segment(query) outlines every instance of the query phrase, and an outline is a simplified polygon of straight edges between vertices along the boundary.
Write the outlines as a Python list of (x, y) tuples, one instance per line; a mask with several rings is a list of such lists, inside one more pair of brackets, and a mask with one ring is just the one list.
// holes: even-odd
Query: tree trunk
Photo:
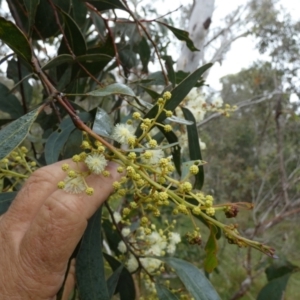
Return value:
[(186, 45), (183, 46), (180, 56), (177, 62), (177, 70), (181, 70), (187, 72), (192, 72), (197, 69), (200, 62), (203, 61), (204, 50), (204, 46), (207, 34), (209, 29), (214, 8), (215, 0), (195, 0), (194, 6), (192, 9), (189, 25), (189, 33), (190, 37), (194, 43), (195, 47), (201, 51), (193, 52), (188, 49)]

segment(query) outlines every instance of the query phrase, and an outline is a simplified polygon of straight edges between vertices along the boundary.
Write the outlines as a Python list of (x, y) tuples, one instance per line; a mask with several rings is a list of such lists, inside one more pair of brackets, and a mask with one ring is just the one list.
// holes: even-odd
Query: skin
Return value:
[[(62, 163), (69, 163), (72, 169), (74, 163), (69, 160), (41, 168), (33, 173), (26, 182), (7, 212), (0, 217), (0, 300), (29, 299), (56, 299), (56, 295), (63, 283), (68, 261), (76, 246), (80, 240), (87, 226), (87, 221), (112, 192), (112, 183), (120, 178), (116, 170), (117, 166), (111, 162), (106, 169), (112, 174), (105, 178), (99, 175), (90, 175), (86, 180), (89, 186), (93, 187), (95, 191), (93, 196), (88, 196), (84, 193), (78, 194), (71, 194), (57, 188), (57, 183), (65, 178), (66, 173), (61, 170)], [(74, 265), (70, 272), (74, 274)], [(72, 282), (72, 278), (67, 279)]]

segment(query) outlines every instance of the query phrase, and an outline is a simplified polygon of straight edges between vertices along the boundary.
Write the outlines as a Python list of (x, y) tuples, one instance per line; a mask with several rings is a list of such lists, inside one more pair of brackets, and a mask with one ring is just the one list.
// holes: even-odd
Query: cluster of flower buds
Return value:
[(9, 192), (14, 190), (16, 186), (23, 183), (25, 179), (27, 179), (33, 171), (34, 172), (37, 168), (37, 162), (28, 156), (28, 150), (26, 146), (22, 146), (17, 148), (13, 151), (6, 157), (0, 161), (0, 178), (8, 178), (11, 183), (11, 185), (5, 187), (1, 192)]
[[(58, 187), (70, 193), (79, 193), (84, 192), (91, 196), (95, 190), (87, 185), (85, 178), (91, 174), (110, 176), (106, 168), (108, 161), (113, 161), (119, 164), (118, 172), (123, 174), (121, 178), (112, 184), (115, 192), (112, 198), (118, 203), (120, 214), (111, 213), (111, 219), (115, 227), (119, 232), (122, 239), (117, 247), (121, 254), (120, 258), (125, 262), (129, 270), (133, 272), (140, 268), (149, 276), (162, 272), (164, 267), (161, 261), (152, 257), (174, 254), (176, 246), (181, 240), (180, 235), (173, 231), (174, 226), (167, 225), (167, 228), (157, 228), (155, 224), (155, 218), (160, 217), (167, 211), (172, 212), (168, 218), (178, 218), (178, 215), (185, 215), (192, 219), (193, 227), (185, 235), (188, 243), (199, 245), (202, 241), (200, 230), (192, 218), (199, 217), (208, 223), (223, 230), (228, 241), (241, 247), (252, 246), (268, 254), (272, 252), (269, 248), (241, 237), (238, 232), (236, 226), (226, 225), (218, 221), (215, 217), (216, 212), (223, 212), (228, 217), (235, 217), (239, 210), (234, 204), (215, 205), (213, 197), (193, 189), (192, 178), (198, 174), (201, 161), (196, 161), (189, 167), (187, 175), (182, 179), (177, 178), (171, 156), (167, 155), (166, 147), (155, 139), (151, 131), (156, 126), (167, 132), (173, 130), (172, 124), (162, 124), (157, 121), (160, 114), (164, 111), (167, 117), (172, 117), (172, 112), (165, 109), (165, 105), (173, 95), (166, 91), (157, 102), (157, 115), (153, 118), (143, 118), (140, 112), (133, 112), (132, 117), (124, 124), (116, 124), (110, 137), (120, 144), (122, 148), (115, 148), (101, 137), (95, 141), (91, 141), (87, 134), (81, 146), (84, 152), (72, 157), (77, 167), (72, 170), (68, 164), (62, 165), (62, 169), (66, 172), (66, 179), (58, 183)], [(222, 104), (220, 100), (213, 105), (219, 109)], [(139, 125), (141, 134), (137, 137), (136, 133)]]

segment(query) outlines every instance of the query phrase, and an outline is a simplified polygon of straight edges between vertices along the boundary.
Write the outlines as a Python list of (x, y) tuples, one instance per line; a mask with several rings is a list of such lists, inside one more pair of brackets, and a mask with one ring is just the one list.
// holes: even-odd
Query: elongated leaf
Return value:
[(160, 257), (159, 259), (167, 264), (174, 269), (177, 275), (183, 283), (188, 291), (192, 296), (196, 300), (220, 300), (220, 298), (208, 279), (206, 277), (203, 272), (190, 263), (177, 258), (169, 257)]
[(120, 0), (95, 0), (91, 1), (86, 1), (90, 3), (100, 11), (102, 11), (110, 9), (119, 9), (128, 11), (127, 10), (127, 9), (122, 3)]
[[(47, 164), (51, 164), (59, 160), (59, 155), (60, 155), (63, 149), (71, 134), (75, 129), (75, 125), (70, 117), (68, 117), (62, 121), (58, 129), (51, 134), (48, 138), (45, 147), (45, 159)], [(82, 121), (87, 122), (92, 120), (90, 113), (83, 112), (78, 114), (78, 115)]]
[(35, 21), (35, 17), (38, 5), (39, 5), (40, 0), (23, 0), (27, 11), (28, 13), (28, 18), (29, 28), (31, 32), (32, 26), (33, 26)]
[(21, 84), (25, 81), (28, 82), (26, 81), (34, 75), (34, 73), (30, 73), (28, 74), (22, 78), (22, 79), (15, 84), (10, 91), (10, 93), (11, 93), (17, 89), (20, 85)]
[(171, 56), (167, 55), (166, 55), (162, 57), (165, 61), (165, 65), (168, 73), (168, 77), (169, 79), (172, 83), (172, 87), (174, 88), (176, 84), (176, 75), (173, 66), (174, 62)]
[(102, 253), (101, 222), (101, 208), (99, 208), (89, 221), (87, 228), (83, 236), (79, 251), (76, 260), (76, 275), (80, 298), (82, 300), (110, 300), (106, 283), (105, 276), (104, 263)]
[[(120, 295), (120, 300), (125, 300), (134, 299), (136, 298), (135, 291), (134, 280), (133, 282), (132, 276), (129, 271), (125, 268), (123, 268), (116, 288), (116, 294), (119, 293)], [(121, 262), (120, 262), (113, 257), (105, 253), (103, 253), (104, 256), (106, 260), (109, 264), (110, 266), (113, 270), (117, 270), (120, 266), (122, 266)]]
[(213, 225), (210, 225), (210, 234), (207, 242), (205, 247), (206, 255), (204, 262), (204, 268), (206, 272), (210, 273), (217, 267), (218, 263), (217, 256), (218, 246), (216, 238), (216, 236), (218, 232), (217, 228)]
[[(85, 55), (79, 56), (76, 58), (76, 62), (80, 62), (88, 72), (96, 76), (101, 72), (104, 68), (113, 58), (112, 56), (105, 54), (89, 54)], [(81, 77), (86, 77), (87, 75), (86, 71), (80, 69), (78, 76)]]
[[(55, 18), (53, 10), (51, 6), (47, 0), (41, 0), (38, 6), (35, 14), (35, 18), (33, 26), (32, 37), (34, 39), (44, 39), (55, 36), (59, 33), (59, 29)], [(30, 32), (30, 26), (28, 17), (28, 13), (23, 0), (9, 0), (13, 7), (14, 7), (15, 13), (18, 17), (18, 22), (21, 23), (20, 27), (25, 31)], [(69, 8), (72, 1), (67, 0), (61, 1), (63, 0), (52, 0), (53, 3), (59, 6), (66, 11), (69, 11)]]
[(71, 55), (67, 54), (62, 54), (55, 57), (42, 67), (43, 70), (47, 70), (55, 67), (65, 63), (70, 63), (74, 62), (73, 57)]
[[(64, 29), (67, 40), (69, 45), (76, 56), (84, 55), (85, 54), (87, 49), (85, 40), (81, 32), (81, 31), (75, 21), (65, 12), (61, 9), (59, 9), (60, 12), (64, 20), (65, 25)], [(63, 43), (65, 48), (67, 48), (66, 47), (65, 43), (63, 38), (62, 43)]]
[(83, 26), (86, 20), (87, 12), (87, 7), (83, 1), (81, 0), (72, 0), (72, 16), (76, 23), (81, 27)]
[(129, 70), (130, 69), (136, 66), (137, 66), (138, 62), (136, 53), (130, 49), (126, 49), (126, 48), (120, 51), (119, 52), (119, 57), (122, 64), (125, 68)]
[(291, 263), (285, 259), (281, 259), (273, 262), (273, 264), (267, 268), (266, 268), (265, 272), (267, 276), (268, 282), (262, 289), (259, 293), (257, 299), (258, 300), (270, 299), (279, 300), (283, 299), (289, 278), (296, 271), (300, 271), (299, 267)]
[[(187, 77), (177, 86), (171, 91), (172, 95), (172, 97), (167, 103), (165, 107), (166, 110), (171, 110), (173, 111), (181, 102), (190, 91), (197, 83), (200, 79), (201, 81), (201, 76), (212, 66), (212, 62), (207, 64), (199, 68), (194, 72)], [(161, 118), (165, 118), (164, 114)]]
[[(182, 109), (185, 119), (193, 122), (193, 124), (188, 126), (187, 125), (188, 143), (188, 147), (191, 161), (192, 160), (202, 160), (201, 150), (199, 142), (198, 131), (196, 124), (196, 121), (192, 113), (186, 108), (180, 108)], [(204, 170), (203, 165), (199, 165), (199, 170), (198, 174), (195, 175), (195, 179), (194, 188), (199, 189), (201, 190), (204, 182)]]
[(75, 128), (74, 124), (70, 122), (62, 122), (58, 130), (52, 133), (47, 140), (46, 144), (45, 145), (45, 157), (47, 165), (51, 164), (58, 161), (59, 157), (60, 154), (68, 138), (71, 133)]
[(165, 26), (170, 30), (171, 30), (178, 40), (182, 41), (186, 41), (185, 42), (188, 48), (192, 51), (200, 51), (194, 45), (193, 41), (190, 39), (189, 34), (188, 32), (174, 27), (162, 22), (158, 21), (155, 21), (158, 23)]
[[(22, 100), (26, 101), (28, 107), (30, 107), (30, 104), (33, 98), (32, 95), (33, 92), (33, 88), (28, 81), (31, 76), (32, 73), (26, 68), (24, 64), (20, 63), (23, 61), (19, 60), (15, 60), (13, 59), (9, 61), (8, 60), (7, 73), (7, 77), (11, 79), (15, 82), (17, 82), (17, 84), (13, 87), (15, 88), (20, 92), (23, 97), (24, 94), (24, 99)], [(21, 92), (21, 85), (23, 89), (23, 92)]]
[[(168, 100), (165, 106), (165, 109), (168, 110), (174, 111), (176, 107), (180, 104), (185, 97), (196, 84), (206, 70), (210, 68), (213, 65), (210, 63), (201, 67), (194, 72), (183, 80), (182, 82), (171, 91), (172, 95), (172, 99)], [(157, 105), (156, 105), (146, 114), (145, 118), (153, 118), (157, 115), (158, 109)], [(157, 121), (162, 122), (166, 117), (165, 113), (162, 113), (159, 117)], [(136, 132), (136, 136), (139, 136), (143, 133), (139, 125), (138, 128)]]
[(17, 194), (17, 192), (8, 192), (6, 193), (0, 193), (0, 215), (1, 215), (7, 211), (10, 205), (16, 196)]
[[(176, 84), (178, 84), (188, 76), (189, 76), (189, 73), (187, 72), (185, 72), (181, 70), (180, 70), (176, 72)], [(198, 84), (194, 85), (197, 86), (197, 85)]]
[(82, 151), (81, 145), (83, 137), (82, 135), (82, 131), (77, 128), (75, 128), (71, 133), (64, 146), (62, 153), (62, 159), (66, 159), (70, 158), (79, 153)]
[(181, 175), (181, 148), (178, 143), (178, 138), (174, 132), (173, 131), (167, 132), (160, 126), (156, 127), (158, 128), (163, 135), (164, 135), (170, 145), (171, 144), (176, 143), (176, 145), (171, 148), (171, 151), (173, 160), (176, 170), (179, 175)]
[(23, 112), (23, 109), (21, 105), (19, 100), (12, 94), (8, 93), (10, 92), (9, 90), (4, 84), (0, 83), (0, 110), (4, 112), (6, 112), (10, 114), (11, 118), (16, 119), (22, 116)]
[(110, 138), (113, 130), (114, 126), (113, 122), (111, 118), (103, 108), (97, 107), (97, 109), (94, 122), (92, 129), (95, 132), (101, 136), (108, 137)]
[(96, 13), (97, 12), (91, 11), (90, 14), (90, 16), (100, 36), (103, 36), (105, 32), (106, 29), (105, 24), (103, 18)]
[(5, 128), (0, 131), (0, 160), (7, 156), (10, 152), (14, 150), (25, 138), (32, 124), (36, 118), (39, 112), (39, 107), (6, 126)]
[(104, 61), (108, 61), (112, 59), (113, 57), (110, 56), (105, 54), (87, 54), (85, 55), (77, 56), (76, 61), (90, 63), (100, 62)]
[(140, 42), (138, 46), (138, 51), (143, 68), (142, 71), (146, 73), (148, 72), (148, 64), (150, 59), (151, 53), (151, 51), (146, 38), (144, 37), (143, 37)]
[(299, 267), (291, 263), (287, 260), (283, 258), (284, 259), (277, 260), (272, 263), (272, 265), (266, 268), (265, 272), (267, 276), (268, 281), (281, 277), (289, 273), (293, 273), (295, 270), (299, 270)]
[(115, 83), (102, 88), (89, 92), (87, 95), (98, 97), (102, 97), (114, 94), (119, 94), (127, 96), (135, 97), (135, 94), (132, 89), (127, 86), (127, 85), (119, 83)]
[(4, 57), (0, 59), (0, 65), (7, 60), (13, 56), (14, 56), (14, 53), (11, 53), (4, 56)]
[(178, 300), (178, 298), (168, 289), (164, 286), (160, 284), (156, 283), (155, 285), (157, 293), (159, 300)]
[(120, 276), (124, 266), (122, 265), (120, 265), (113, 273), (108, 279), (107, 282), (108, 291), (109, 295), (109, 298), (110, 300), (115, 293), (117, 285), (120, 279)]
[(258, 295), (257, 300), (264, 300), (268, 299), (277, 300), (282, 300), (284, 295), (287, 284), (289, 279), (291, 275), (291, 273), (289, 273), (281, 277), (274, 279), (267, 283), (267, 285), (262, 288)]
[(157, 100), (160, 96), (160, 94), (153, 90), (149, 88), (142, 85), (140, 85), (149, 95), (153, 99)]
[(5, 43), (18, 55), (22, 58), (28, 63), (30, 64), (31, 62), (31, 48), (29, 42), (21, 30), (14, 24), (10, 21), (7, 20), (2, 17), (0, 17), (0, 39)]

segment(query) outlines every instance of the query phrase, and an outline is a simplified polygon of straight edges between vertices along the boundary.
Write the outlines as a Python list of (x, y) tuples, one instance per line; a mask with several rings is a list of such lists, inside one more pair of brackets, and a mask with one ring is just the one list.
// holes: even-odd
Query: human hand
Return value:
[[(87, 221), (112, 192), (112, 183), (117, 180), (119, 176), (114, 163), (109, 163), (106, 169), (110, 171), (111, 176), (105, 177), (98, 175), (90, 175), (86, 180), (89, 186), (94, 187), (94, 193), (91, 197), (84, 193), (78, 194), (70, 194), (57, 188), (57, 183), (65, 178), (66, 174), (61, 169), (62, 161), (40, 169), (34, 172), (26, 182), (7, 212), (0, 217), (0, 299), (24, 299), (54, 299), (63, 282), (69, 259), (84, 232), (87, 225)], [(69, 160), (67, 162), (72, 167), (74, 163)]]

